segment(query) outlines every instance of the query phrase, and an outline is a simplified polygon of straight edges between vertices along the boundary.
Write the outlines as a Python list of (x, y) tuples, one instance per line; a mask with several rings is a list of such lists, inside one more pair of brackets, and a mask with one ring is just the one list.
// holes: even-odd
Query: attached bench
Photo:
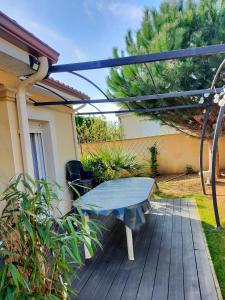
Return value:
[[(85, 213), (86, 226), (88, 227), (89, 218), (89, 214), (93, 214), (93, 213), (106, 216), (111, 214), (116, 218), (120, 220), (125, 224), (128, 253), (129, 260), (134, 260), (132, 230), (138, 230), (145, 222), (145, 214), (150, 212), (151, 207), (150, 204), (150, 197), (155, 184), (155, 180), (151, 178), (135, 177), (125, 178), (107, 181), (99, 185), (78, 199), (73, 204), (74, 207), (80, 207)], [(92, 258), (87, 248), (84, 247), (85, 251), (85, 259)]]

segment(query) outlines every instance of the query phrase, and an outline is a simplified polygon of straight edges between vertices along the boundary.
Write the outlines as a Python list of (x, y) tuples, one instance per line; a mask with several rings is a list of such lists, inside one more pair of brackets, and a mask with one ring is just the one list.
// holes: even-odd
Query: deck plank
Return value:
[(154, 287), (155, 280), (157, 267), (158, 265), (160, 249), (162, 243), (163, 235), (165, 239), (165, 232), (167, 237), (169, 237), (167, 233), (171, 233), (172, 229), (171, 224), (172, 226), (172, 215), (173, 207), (169, 207), (169, 204), (167, 200), (163, 200), (163, 208), (161, 209), (162, 217), (156, 221), (162, 223), (161, 230), (159, 230), (159, 226), (157, 226), (157, 222), (153, 233), (152, 240), (149, 249), (144, 270), (143, 271), (142, 279), (138, 289), (137, 300), (144, 300), (151, 299)]
[[(160, 249), (157, 268), (156, 272), (152, 296), (151, 300), (164, 299), (168, 299), (168, 285), (170, 273), (171, 247), (172, 245), (172, 237), (174, 226), (176, 227), (176, 230), (178, 230), (180, 223), (181, 225), (179, 218), (174, 217), (174, 211), (179, 210), (180, 202), (175, 199), (169, 200), (168, 198), (165, 213), (165, 219), (163, 231), (161, 244), (160, 245)], [(168, 228), (167, 225), (169, 222), (170, 226)]]
[(191, 199), (164, 199), (152, 201), (152, 212), (147, 218), (146, 225), (141, 229), (140, 233), (134, 234), (134, 247), (135, 261), (128, 261), (127, 256), (126, 241), (125, 237), (124, 226), (119, 224), (109, 235), (109, 240), (106, 247), (104, 247), (104, 253), (101, 253), (79, 271), (81, 280), (77, 283), (78, 296), (73, 299), (79, 300), (129, 300), (181, 300), (185, 299), (189, 300), (214, 300), (218, 299), (216, 288), (205, 246), (204, 237), (195, 202)]
[(208, 258), (206, 252), (201, 250), (196, 250), (195, 252), (199, 278), (200, 287), (202, 299), (207, 300), (216, 300), (218, 296), (216, 290), (215, 284), (210, 266), (208, 262)]
[(183, 266), (182, 247), (182, 243), (181, 246), (176, 244), (176, 246), (171, 248), (171, 255), (170, 270), (169, 283), (169, 287), (168, 300), (181, 300), (185, 299), (184, 296), (184, 280), (183, 275), (184, 277), (183, 270)]
[(181, 199), (181, 218), (182, 228), (182, 232), (191, 233), (191, 224), (189, 211), (188, 202), (190, 200), (186, 199)]
[(169, 277), (170, 257), (170, 250), (163, 248), (161, 248), (160, 251), (158, 263), (155, 280), (152, 298), (152, 300), (167, 299), (168, 295), (168, 285)]
[[(151, 247), (147, 257), (146, 263), (143, 274), (141, 282), (139, 286), (138, 294), (136, 299), (139, 300), (146, 300), (151, 299), (154, 287), (155, 274), (157, 269), (159, 254), (160, 248), (158, 247)], [(160, 244), (160, 234), (162, 237), (162, 232), (161, 234), (159, 233), (158, 241)]]
[[(110, 287), (107, 293), (106, 300), (111, 300), (120, 299), (124, 289), (129, 276), (130, 271), (133, 267), (133, 261), (129, 261), (127, 258), (127, 253), (126, 253), (121, 264), (119, 269), (113, 281), (112, 282)], [(134, 253), (136, 256), (137, 251), (137, 247), (143, 236), (145, 228), (142, 228), (141, 232), (137, 235), (135, 240), (134, 241)], [(150, 218), (152, 223), (153, 219), (156, 220), (156, 219), (155, 215), (154, 218)]]
[(201, 223), (199, 220), (198, 212), (196, 206), (195, 202), (191, 199), (188, 201), (189, 213), (190, 215), (192, 232), (194, 245), (194, 249), (199, 250), (205, 250), (205, 245)]
[(184, 289), (185, 299), (195, 300), (199, 300), (201, 299), (199, 282), (198, 280), (198, 276), (194, 250), (187, 250), (183, 249), (183, 255), (184, 275)]
[[(155, 227), (147, 257), (145, 266), (143, 272), (142, 279), (140, 283), (137, 296), (137, 300), (144, 300), (151, 299), (154, 287), (156, 272), (158, 264), (160, 249), (163, 233), (165, 229), (166, 228), (167, 228), (165, 224), (168, 224), (168, 220), (166, 220), (166, 216), (165, 211), (167, 206), (167, 202), (165, 199), (163, 202), (163, 206), (160, 211), (160, 217), (157, 216), (156, 226)], [(162, 226), (158, 226), (159, 222)]]
[(145, 231), (141, 241), (140, 242), (137, 246), (136, 252), (135, 255), (135, 260), (133, 263), (132, 269), (130, 270), (128, 278), (121, 297), (122, 300), (135, 300), (138, 290), (140, 282), (142, 277), (143, 271), (146, 261), (146, 259), (153, 234), (154, 230), (154, 224), (155, 222), (149, 218), (149, 225), (150, 225)]
[(92, 293), (91, 299), (95, 299), (97, 300), (101, 298), (104, 299), (107, 295), (113, 281), (119, 269), (125, 255), (127, 257), (124, 251), (120, 249), (117, 248), (113, 253), (113, 257), (112, 261), (107, 268), (107, 271), (104, 276), (101, 280), (99, 285), (98, 286)]
[(181, 208), (182, 226), (182, 237), (183, 249), (188, 250), (194, 250), (193, 234), (192, 233), (191, 221), (188, 203), (189, 199), (182, 199), (181, 202)]
[(105, 254), (97, 264), (95, 264), (95, 269), (90, 276), (86, 282), (83, 286), (76, 299), (79, 300), (84, 300), (88, 299), (90, 300), (95, 299), (94, 296), (94, 292), (100, 284), (103, 279), (106, 275), (108, 269), (110, 265), (114, 265), (116, 258), (115, 260), (114, 252), (115, 252), (119, 242), (120, 241), (122, 240), (124, 231), (123, 233), (122, 231), (115, 236), (113, 245), (108, 249), (107, 250), (109, 251), (105, 251)]
[(90, 260), (86, 260), (85, 262), (85, 266), (78, 272), (79, 278), (79, 280), (75, 279), (73, 282), (73, 286), (75, 287), (77, 293), (81, 293), (80, 292), (88, 280), (96, 269), (99, 264), (104, 257), (104, 256), (109, 248), (111, 247), (111, 243), (112, 239), (120, 233), (120, 226), (116, 223), (111, 232), (110, 231), (107, 237), (106, 237), (104, 246), (105, 252), (104, 252), (100, 249), (95, 256)]
[(181, 232), (182, 227), (181, 226), (181, 200), (179, 199), (174, 199), (173, 202), (173, 231), (176, 232)]

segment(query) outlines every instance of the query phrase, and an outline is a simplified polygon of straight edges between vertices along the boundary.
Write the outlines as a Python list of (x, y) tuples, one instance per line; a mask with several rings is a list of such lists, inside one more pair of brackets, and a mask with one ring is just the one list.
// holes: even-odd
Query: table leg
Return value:
[(149, 209), (143, 213), (146, 215), (150, 215), (150, 209)]
[(125, 224), (126, 232), (127, 245), (128, 253), (128, 259), (130, 260), (134, 260), (133, 242), (132, 234), (132, 230), (127, 226)]
[[(84, 216), (85, 220), (85, 228), (88, 234), (90, 233), (89, 227), (88, 224), (89, 220), (89, 216), (87, 214)], [(86, 245), (84, 244), (85, 259), (90, 259), (91, 257), (91, 255)], [(87, 243), (91, 245), (91, 241), (90, 238), (86, 237), (85, 239), (87, 242)]]
[(149, 215), (151, 211), (151, 204), (150, 200), (151, 200), (149, 196), (148, 200), (150, 208), (146, 211), (145, 210), (144, 214)]

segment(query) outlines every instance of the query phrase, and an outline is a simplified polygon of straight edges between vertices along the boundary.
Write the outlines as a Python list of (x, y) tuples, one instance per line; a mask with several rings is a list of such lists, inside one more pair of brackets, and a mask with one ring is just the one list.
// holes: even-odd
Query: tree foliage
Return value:
[[(129, 30), (125, 38), (126, 47), (120, 54), (116, 47), (113, 52), (114, 57), (121, 57), (127, 55), (135, 55), (193, 47), (197, 47), (225, 42), (225, 1), (212, 0), (186, 1), (180, 0), (174, 1), (174, 0), (162, 2), (159, 10), (155, 9), (145, 8), (140, 28), (136, 32)], [(186, 90), (209, 88), (217, 67), (224, 57), (219, 55), (189, 58), (144, 64), (130, 65), (111, 69), (110, 74), (107, 79), (108, 87), (108, 92), (111, 97), (121, 97), (152, 94), (157, 93), (163, 93)], [(184, 110), (170, 111), (151, 114), (151, 118), (159, 120), (164, 124), (171, 126), (186, 133), (198, 136), (203, 120), (201, 109), (189, 110)], [(161, 99), (150, 101), (144, 101), (128, 103), (121, 103), (121, 107), (132, 109), (148, 108), (152, 108), (160, 106), (185, 104), (190, 103), (195, 103), (199, 101), (199, 97), (181, 97), (183, 98)], [(211, 136), (217, 110), (218, 109), (214, 109), (211, 114), (207, 134)], [(219, 86), (223, 84), (221, 76), (216, 84)], [(144, 115), (148, 115), (147, 111)]]
[(155, 177), (159, 175), (158, 168), (159, 164), (158, 166), (158, 156), (159, 152), (157, 147), (157, 143), (155, 142), (152, 146), (148, 148), (150, 152), (151, 155), (150, 160), (151, 177), (155, 178)]
[(117, 140), (121, 138), (121, 130), (120, 126), (116, 123), (108, 122), (102, 118), (86, 117), (86, 118), (78, 116), (77, 118), (76, 116), (76, 125), (79, 143), (83, 144), (84, 143), (90, 143), (108, 141), (113, 140)]

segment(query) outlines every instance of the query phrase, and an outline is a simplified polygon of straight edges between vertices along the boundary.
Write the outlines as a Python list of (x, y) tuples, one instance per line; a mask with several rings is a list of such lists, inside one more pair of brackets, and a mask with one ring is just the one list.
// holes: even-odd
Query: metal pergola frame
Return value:
[(201, 183), (203, 194), (206, 195), (206, 191), (205, 187), (203, 171), (203, 157), (204, 143), (206, 130), (212, 106), (208, 106), (205, 113), (204, 117), (204, 121), (203, 123), (201, 135), (200, 148), (200, 156), (199, 160), (200, 174)]
[(191, 48), (162, 52), (133, 56), (117, 58), (103, 60), (75, 63), (58, 65), (54, 65), (49, 68), (49, 74), (54, 73), (64, 72), (79, 71), (96, 69), (105, 68), (115, 67), (127, 65), (145, 63), (170, 60), (184, 58), (198, 56), (210, 55), (217, 54), (225, 54), (225, 44), (216, 44), (218, 45), (213, 45), (195, 48)]
[[(111, 103), (130, 102), (145, 101), (161, 99), (168, 99), (177, 97), (198, 96), (196, 95), (212, 94), (219, 93), (224, 89), (222, 88), (218, 88), (214, 89), (205, 89), (177, 92), (160, 94), (148, 95), (132, 97), (116, 98), (99, 99), (91, 100), (87, 99), (81, 100), (73, 100), (67, 101), (67, 104), (75, 105), (86, 104), (96, 104)], [(65, 101), (60, 101), (52, 102), (54, 101), (49, 101), (47, 102), (38, 102), (34, 105), (39, 106), (49, 106), (60, 105), (65, 104)], [(113, 111), (115, 112), (110, 112), (112, 113), (119, 112), (117, 111)], [(91, 114), (93, 113), (88, 113)]]
[(219, 135), (222, 124), (223, 119), (225, 110), (225, 106), (222, 106), (220, 109), (217, 119), (216, 126), (214, 133), (213, 145), (212, 154), (212, 175), (211, 179), (212, 189), (212, 194), (214, 209), (215, 216), (217, 227), (220, 227), (220, 219), (219, 214), (217, 201), (216, 186), (216, 156), (217, 152)]
[[(212, 104), (188, 104), (186, 105), (167, 106), (164, 106), (155, 108), (151, 108), (135, 109), (111, 111), (101, 111), (101, 115), (102, 114), (109, 114), (120, 113), (118, 114), (127, 113), (143, 113), (147, 112), (156, 113), (161, 111), (165, 111), (170, 110), (170, 111), (175, 110), (187, 109), (200, 108), (204, 109), (205, 108), (208, 106), (212, 106)], [(93, 111), (94, 112), (90, 112), (76, 113), (76, 115), (81, 115), (79, 116), (86, 115), (96, 115), (100, 114), (99, 112)]]
[[(142, 95), (134, 97), (118, 98), (109, 99), (100, 87), (99, 87), (92, 81), (77, 72), (78, 71), (106, 68), (117, 67), (134, 64), (144, 64), (152, 62), (171, 60), (192, 57), (219, 54), (225, 54), (225, 44), (219, 44), (202, 47), (184, 49), (134, 56), (117, 58), (95, 61), (57, 65), (50, 66), (48, 74), (54, 73), (67, 72), (85, 80), (97, 88), (107, 99), (88, 100), (90, 99), (68, 101), (62, 100), (64, 101), (44, 102), (34, 103), (34, 105), (39, 106), (66, 105), (71, 105), (86, 104), (94, 106), (94, 104), (105, 103), (131, 102), (136, 101), (147, 101), (159, 99), (165, 99), (179, 97), (195, 96), (200, 95), (220, 93), (224, 88), (215, 88), (215, 83), (219, 73), (220, 73), (223, 65), (221, 64), (216, 73), (211, 88), (207, 89), (186, 91), (151, 95)], [(170, 106), (164, 106), (153, 108), (139, 109), (116, 111), (93, 112), (87, 113), (78, 113), (76, 115), (122, 113), (141, 113), (145, 112), (152, 113), (159, 111), (200, 108), (205, 109), (204, 121), (202, 127), (200, 149), (200, 176), (203, 193), (206, 194), (203, 172), (203, 150), (206, 131), (210, 114), (213, 105), (212, 100), (206, 101), (202, 104), (190, 104)], [(216, 178), (215, 174), (216, 164), (216, 156), (219, 134), (221, 127), (225, 110), (225, 106), (221, 106), (217, 119), (213, 142), (212, 171), (212, 193), (215, 218), (217, 227), (220, 227), (220, 221), (217, 202), (216, 187)], [(209, 96), (205, 96), (206, 99)]]

